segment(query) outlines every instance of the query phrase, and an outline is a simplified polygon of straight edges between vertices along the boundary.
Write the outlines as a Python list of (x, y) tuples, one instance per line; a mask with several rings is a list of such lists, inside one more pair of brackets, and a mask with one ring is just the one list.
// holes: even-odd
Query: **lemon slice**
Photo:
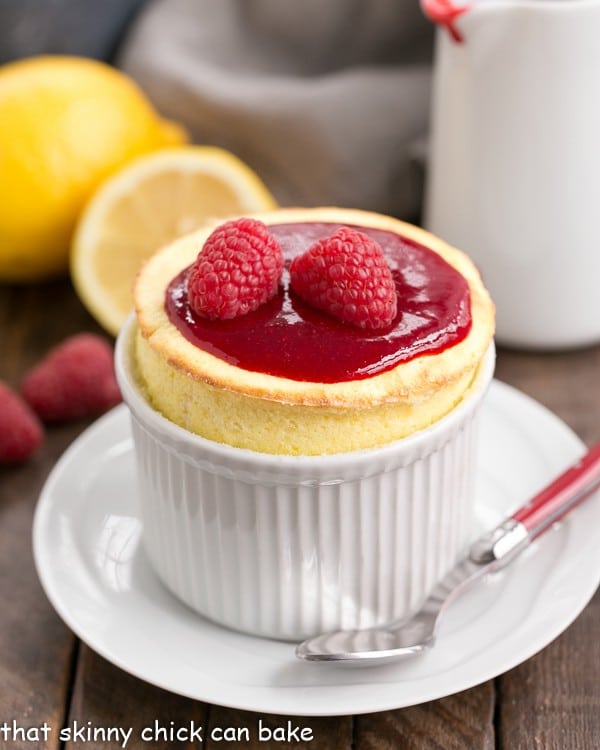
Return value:
[(71, 251), (71, 276), (78, 295), (95, 319), (109, 332), (116, 335), (132, 307), (132, 284), (140, 265), (162, 245), (201, 226), (208, 221), (248, 212), (268, 210), (276, 207), (275, 200), (257, 175), (233, 154), (215, 147), (201, 146), (184, 146), (156, 151), (133, 161), (100, 186), (81, 214), (74, 236)]

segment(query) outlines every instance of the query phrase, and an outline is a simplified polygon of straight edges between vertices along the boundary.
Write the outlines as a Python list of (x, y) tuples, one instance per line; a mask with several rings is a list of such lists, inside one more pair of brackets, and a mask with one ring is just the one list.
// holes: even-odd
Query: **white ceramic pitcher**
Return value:
[(426, 14), (447, 27), (438, 29), (432, 106), (430, 155), (425, 205), (425, 222), (429, 229), (469, 253), (479, 267), (497, 306), (497, 338), (501, 343), (530, 348), (566, 348), (600, 342), (600, 0), (474, 0), (469, 7), (457, 8), (447, 0), (422, 0)]

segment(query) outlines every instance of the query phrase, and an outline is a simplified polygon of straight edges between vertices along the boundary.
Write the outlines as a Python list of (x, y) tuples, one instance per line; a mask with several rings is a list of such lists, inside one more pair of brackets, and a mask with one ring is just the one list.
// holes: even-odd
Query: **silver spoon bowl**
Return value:
[(382, 662), (403, 657), (420, 654), (434, 645), (436, 626), (443, 611), (457, 596), (486, 572), (492, 569), (492, 563), (479, 564), (468, 557), (457, 566), (437, 585), (420, 610), (412, 617), (383, 625), (364, 629), (342, 630), (328, 632), (306, 640), (296, 647), (297, 658), (308, 661), (373, 661)]

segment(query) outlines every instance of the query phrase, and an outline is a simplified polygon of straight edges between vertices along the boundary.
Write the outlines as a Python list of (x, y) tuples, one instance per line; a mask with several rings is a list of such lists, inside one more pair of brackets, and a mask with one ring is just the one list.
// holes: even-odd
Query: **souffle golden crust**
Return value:
[(298, 381), (239, 368), (199, 348), (185, 338), (170, 321), (165, 310), (165, 291), (171, 280), (194, 261), (215, 223), (173, 242), (153, 256), (138, 274), (134, 292), (138, 329), (134, 350), (140, 382), (152, 406), (181, 426), (212, 440), (269, 453), (310, 454), (332, 453), (377, 446), (405, 436), (440, 419), (462, 399), (492, 341), (494, 330), (494, 307), (474, 265), (466, 255), (422, 229), (386, 216), (352, 209), (325, 208), (281, 209), (252, 216), (268, 224), (325, 222), (386, 230), (417, 242), (439, 254), (466, 279), (470, 290), (472, 325), (464, 340), (436, 354), (416, 357), (379, 374), (362, 379), (332, 383)]

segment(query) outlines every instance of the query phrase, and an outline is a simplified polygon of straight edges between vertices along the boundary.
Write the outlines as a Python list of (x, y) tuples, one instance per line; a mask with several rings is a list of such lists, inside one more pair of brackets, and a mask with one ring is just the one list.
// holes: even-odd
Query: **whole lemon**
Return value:
[(142, 92), (132, 80), (109, 65), (87, 58), (58, 56), (41, 56), (6, 64), (0, 67), (0, 281), (22, 282), (39, 280), (67, 272), (70, 238), (82, 207), (98, 185), (125, 163), (141, 154), (166, 146), (183, 143), (186, 139), (185, 132), (179, 125), (160, 118)]

